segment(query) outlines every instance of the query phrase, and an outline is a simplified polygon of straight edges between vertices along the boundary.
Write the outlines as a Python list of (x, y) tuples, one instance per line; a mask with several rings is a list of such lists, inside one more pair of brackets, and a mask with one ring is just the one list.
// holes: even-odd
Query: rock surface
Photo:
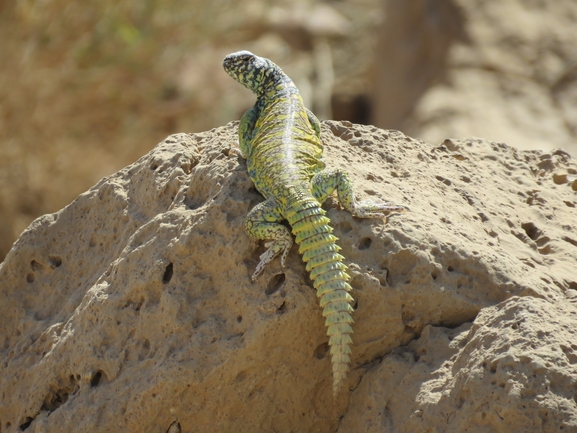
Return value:
[(0, 432), (174, 432), (250, 431), (301, 432), (478, 432), (577, 431), (577, 342), (577, 222), (577, 163), (564, 152), (520, 151), (509, 146), (480, 139), (448, 140), (436, 147), (397, 132), (339, 122), (323, 122), (326, 164), (348, 169), (360, 195), (410, 205), (411, 211), (382, 221), (355, 219), (330, 199), (325, 205), (351, 272), (356, 304), (352, 364), (347, 391), (332, 401), (330, 364), (321, 310), (295, 246), (284, 270), (276, 259), (255, 284), (249, 280), (264, 246), (246, 236), (241, 226), (248, 210), (261, 200), (246, 172), (246, 165), (226, 151), (236, 135), (236, 123), (201, 134), (173, 134), (137, 162), (104, 179), (59, 212), (39, 218), (24, 232), (0, 266), (0, 390)]

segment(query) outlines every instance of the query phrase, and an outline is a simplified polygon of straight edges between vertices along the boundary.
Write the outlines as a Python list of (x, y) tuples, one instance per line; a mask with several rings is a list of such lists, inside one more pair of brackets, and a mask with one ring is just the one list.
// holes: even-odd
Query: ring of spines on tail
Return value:
[(286, 217), (292, 228), (292, 232), (296, 237), (295, 241), (299, 246), (299, 253), (303, 255), (303, 261), (307, 263), (306, 267), (320, 300), (320, 305), (323, 310), (329, 343), (333, 372), (333, 392), (335, 396), (345, 379), (349, 368), (352, 339), (350, 335), (353, 331), (352, 327), (353, 319), (351, 315), (353, 298), (349, 293), (352, 289), (348, 282), (350, 278), (346, 272), (347, 268), (343, 261), (344, 257), (337, 252), (341, 249), (336, 243), (337, 237), (332, 234), (333, 229), (327, 224), (331, 221), (325, 216), (325, 212), (316, 200), (304, 197), (296, 200), (294, 206), (286, 211)]

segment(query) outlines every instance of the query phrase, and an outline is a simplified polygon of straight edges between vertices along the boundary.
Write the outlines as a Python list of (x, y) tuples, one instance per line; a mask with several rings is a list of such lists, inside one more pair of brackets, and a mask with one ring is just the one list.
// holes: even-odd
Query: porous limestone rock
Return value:
[(348, 169), (360, 196), (406, 204), (412, 210), (384, 221), (353, 218), (330, 198), (325, 205), (351, 272), (356, 303), (352, 365), (345, 391), (333, 402), (331, 370), (324, 325), (317, 299), (295, 246), (284, 270), (275, 259), (255, 284), (249, 279), (265, 246), (248, 237), (242, 227), (246, 212), (262, 200), (247, 174), (245, 162), (227, 154), (236, 136), (237, 123), (198, 134), (173, 134), (137, 162), (104, 179), (59, 212), (38, 218), (20, 237), (0, 267), (0, 432), (257, 432), (507, 432), (577, 430), (577, 346), (575, 342), (577, 289), (577, 164), (564, 152), (520, 151), (509, 146), (480, 139), (448, 140), (436, 147), (399, 133), (345, 122), (324, 122), (322, 131), (327, 165)]

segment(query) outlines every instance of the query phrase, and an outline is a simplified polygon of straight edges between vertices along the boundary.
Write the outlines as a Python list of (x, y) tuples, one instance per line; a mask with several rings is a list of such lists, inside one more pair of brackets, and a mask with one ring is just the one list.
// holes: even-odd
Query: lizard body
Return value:
[(343, 170), (326, 169), (322, 158), (323, 148), (320, 137), (320, 122), (305, 106), (298, 90), (290, 78), (274, 62), (245, 51), (240, 51), (224, 57), (223, 67), (230, 76), (257, 94), (256, 104), (242, 116), (239, 126), (239, 149), (231, 148), (231, 152), (247, 160), (248, 172), (256, 187), (266, 200), (253, 208), (247, 216), (244, 227), (249, 235), (266, 241), (267, 250), (263, 253), (252, 277), (253, 282), (260, 275), (267, 264), (280, 254), (283, 267), (293, 242), (292, 234), (280, 221), (288, 220), (317, 293), (327, 328), (333, 371), (333, 393), (336, 397), (349, 369), (352, 338), (352, 290), (340, 250), (321, 204), (336, 190), (341, 205), (356, 217), (385, 217), (385, 212), (404, 211), (404, 207), (387, 203), (379, 204), (368, 201), (359, 203), (355, 201), (352, 184)]

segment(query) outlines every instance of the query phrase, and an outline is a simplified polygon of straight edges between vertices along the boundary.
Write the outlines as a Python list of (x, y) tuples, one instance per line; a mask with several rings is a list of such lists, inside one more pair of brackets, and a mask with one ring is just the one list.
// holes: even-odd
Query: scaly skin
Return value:
[(355, 201), (352, 185), (344, 171), (326, 169), (322, 157), (323, 148), (320, 138), (320, 123), (313, 113), (306, 109), (297, 88), (287, 75), (273, 62), (244, 50), (227, 55), (222, 63), (225, 71), (237, 81), (257, 94), (257, 103), (242, 116), (239, 127), (239, 149), (231, 148), (232, 152), (247, 160), (248, 172), (256, 187), (266, 200), (253, 208), (246, 217), (245, 228), (249, 235), (266, 241), (267, 251), (260, 256), (261, 260), (252, 277), (253, 281), (261, 274), (265, 266), (281, 253), (281, 265), (285, 266), (286, 258), (293, 242), (291, 233), (280, 221), (288, 220), (311, 278), (323, 309), (333, 366), (333, 393), (335, 398), (345, 379), (350, 365), (353, 300), (345, 266), (327, 217), (321, 205), (335, 189), (342, 206), (356, 217), (372, 217), (385, 218), (385, 212), (405, 210), (403, 206)]

